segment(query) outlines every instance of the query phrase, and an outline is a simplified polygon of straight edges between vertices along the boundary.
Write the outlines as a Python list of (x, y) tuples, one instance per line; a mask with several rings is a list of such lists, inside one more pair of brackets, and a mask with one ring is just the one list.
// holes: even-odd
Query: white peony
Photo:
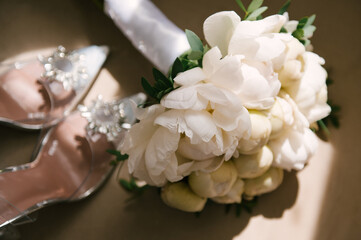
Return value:
[(240, 138), (248, 138), (250, 134), (250, 119), (248, 111), (242, 106), (242, 102), (234, 93), (214, 84), (196, 81), (202, 70), (198, 68), (179, 74), (175, 80), (176, 84), (183, 85), (163, 97), (160, 105), (154, 105), (140, 111), (139, 117), (140, 121), (131, 128), (120, 148), (123, 152), (129, 155), (128, 163), (130, 171), (134, 176), (144, 180), (150, 185), (163, 186), (167, 181), (174, 182), (179, 180), (197, 170), (208, 171), (213, 171), (219, 167), (224, 160), (229, 160), (235, 152)]
[[(278, 58), (282, 55), (285, 49), (285, 45), (283, 39), (287, 35), (278, 33), (284, 22), (284, 17), (280, 15), (276, 15), (257, 21), (240, 21), (240, 17), (233, 11), (227, 12), (220, 12), (208, 17), (204, 23), (204, 31), (205, 37), (210, 46), (219, 48), (218, 59), (222, 56), (226, 59), (233, 58), (237, 55), (242, 63), (240, 67), (237, 84), (232, 86), (226, 85), (226, 87), (233, 90), (242, 99), (244, 106), (250, 109), (266, 109), (272, 106), (274, 98), (277, 94), (280, 88), (280, 83), (274, 70), (271, 60)], [(281, 40), (276, 36), (284, 35)]]
[(165, 111), (165, 108), (158, 104), (144, 109), (138, 109), (136, 115), (140, 122), (134, 125), (126, 135), (119, 148), (124, 153), (129, 154), (128, 163), (129, 172), (139, 179), (146, 181), (149, 185), (163, 186), (167, 181), (167, 179), (171, 181), (179, 181), (182, 177), (177, 174), (177, 170), (178, 164), (175, 152), (177, 148), (180, 137), (180, 133), (171, 133), (168, 129), (155, 125), (154, 122), (155, 118)]
[(304, 45), (297, 40), (297, 39), (292, 37), (286, 41), (285, 40), (286, 48), (283, 56), (275, 60), (274, 63), (279, 66), (276, 70), (278, 74), (278, 77), (281, 83), (283, 88), (290, 86), (296, 83), (303, 75), (303, 65), (302, 54), (306, 52)]
[(310, 123), (315, 122), (327, 116), (331, 112), (331, 108), (327, 103), (327, 87), (326, 83), (327, 73), (325, 69), (321, 65), (325, 62), (323, 58), (319, 57), (317, 54), (310, 52), (306, 52), (302, 54), (302, 62), (304, 63), (303, 67), (304, 71), (301, 79), (293, 84), (286, 87), (285, 89), (294, 100), (297, 104), (300, 110), (306, 117)]
[(223, 56), (229, 55), (240, 54), (244, 55), (246, 59), (261, 61), (270, 61), (282, 54), (285, 48), (285, 44), (279, 39), (277, 37), (281, 28), (286, 21), (286, 17), (279, 15), (273, 15), (257, 21), (241, 21), (240, 17), (233, 11), (224, 11), (212, 15), (206, 19), (203, 26), (205, 38), (211, 47), (217, 46), (221, 49)]
[(307, 120), (300, 111), (295, 103), (287, 93), (281, 92), (277, 102), (281, 105), (284, 125), (282, 132), (275, 138), (270, 140), (268, 144), (272, 151), (274, 157), (273, 162), (273, 166), (279, 167), (288, 170), (294, 169), (297, 170), (301, 170), (315, 152), (318, 145), (318, 141), (316, 136), (309, 128), (309, 124)]

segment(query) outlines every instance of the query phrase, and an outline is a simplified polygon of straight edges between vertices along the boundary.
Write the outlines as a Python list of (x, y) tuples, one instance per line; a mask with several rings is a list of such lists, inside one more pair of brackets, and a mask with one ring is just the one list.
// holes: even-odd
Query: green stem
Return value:
[(329, 136), (330, 134), (330, 132), (325, 124), (322, 120), (318, 120), (320, 121), (317, 121), (319, 125), (326, 135)]

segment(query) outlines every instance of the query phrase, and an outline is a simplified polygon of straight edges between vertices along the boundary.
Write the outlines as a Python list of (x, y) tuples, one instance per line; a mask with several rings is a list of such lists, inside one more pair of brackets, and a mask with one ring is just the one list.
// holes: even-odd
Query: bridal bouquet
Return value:
[(246, 10), (242, 2), (237, 1), (246, 16), (242, 19), (233, 11), (218, 12), (208, 17), (203, 24), (204, 36), (208, 45), (203, 45), (202, 41), (192, 32), (187, 29), (186, 33), (191, 49), (175, 60), (168, 77), (154, 68), (155, 83), (153, 87), (144, 77), (141, 82), (145, 90), (155, 101), (145, 107), (136, 109), (136, 115), (139, 122), (132, 127), (119, 147), (120, 152), (129, 156), (127, 162), (129, 170), (134, 178), (144, 181), (149, 185), (161, 188), (161, 198), (167, 205), (187, 212), (197, 212), (203, 209), (208, 199), (222, 204), (241, 203), (242, 199), (250, 200), (257, 196), (273, 191), (282, 183), (284, 170), (302, 170), (316, 150), (318, 140), (311, 128), (331, 113), (331, 109), (327, 102), (326, 71), (322, 66), (326, 61), (312, 51), (310, 40), (315, 29), (313, 23), (315, 16), (303, 18), (299, 21), (289, 20), (287, 11), (288, 1), (277, 14), (263, 18), (262, 15), (267, 8), (262, 6), (262, 0), (253, 0)]

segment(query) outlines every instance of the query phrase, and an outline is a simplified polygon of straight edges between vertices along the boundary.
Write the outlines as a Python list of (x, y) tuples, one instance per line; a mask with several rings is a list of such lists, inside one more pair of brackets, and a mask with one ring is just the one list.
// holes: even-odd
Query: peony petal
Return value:
[(295, 59), (299, 56), (305, 53), (306, 50), (305, 49), (304, 45), (297, 39), (293, 37), (286, 43), (287, 49), (287, 54), (286, 59)]
[(212, 84), (201, 84), (203, 85), (198, 85), (197, 88), (198, 94), (203, 97), (209, 101), (211, 101), (214, 103), (218, 103), (223, 105), (227, 105), (229, 103), (228, 99), (225, 95), (223, 91), (221, 91), (219, 87), (217, 87)]
[(134, 108), (135, 112), (135, 114), (138, 120), (149, 119), (149, 118), (153, 118), (166, 110), (164, 108), (162, 105), (158, 104), (155, 104), (146, 108), (140, 108), (138, 107)]
[(281, 100), (285, 100), (286, 104), (285, 105), (283, 101), (280, 101), (282, 107), (284, 112), (288, 112), (288, 115), (290, 110), (292, 114), (291, 119), (292, 117), (291, 122), (286, 121), (286, 119), (290, 119), (289, 116), (285, 116), (285, 120), (286, 124), (291, 125), (295, 128), (299, 130), (302, 130), (309, 127), (309, 123), (307, 119), (300, 110), (296, 103), (294, 101), (288, 94), (283, 91), (281, 91), (279, 95)]
[(238, 108), (225, 107), (222, 105), (216, 104), (212, 115), (214, 119), (217, 126), (220, 127), (226, 131), (232, 131), (239, 127), (239, 121), (242, 119), (249, 119), (249, 115), (248, 112), (243, 106), (239, 105)]
[(129, 156), (127, 163), (128, 163), (128, 167), (129, 173), (132, 173), (140, 168), (141, 162), (144, 162), (144, 153), (147, 145), (145, 144), (140, 144), (132, 149), (132, 151), (123, 152), (123, 153), (127, 153)]
[(177, 77), (173, 80), (178, 84), (184, 86), (188, 86), (193, 85), (205, 79), (206, 79), (206, 77), (201, 68), (197, 67), (195, 68), (194, 68), (178, 74)]
[(141, 110), (143, 110), (142, 117), (146, 117), (139, 122), (133, 125), (131, 129), (126, 133), (123, 141), (118, 148), (124, 153), (131, 153), (128, 151), (132, 151), (133, 148), (147, 143), (156, 130), (158, 128), (154, 124), (154, 119), (160, 114), (164, 112), (164, 108), (161, 105), (157, 104)]
[(184, 133), (188, 136), (192, 136), (192, 133), (188, 128), (184, 119), (184, 110), (173, 110), (173, 109), (165, 112), (157, 117), (154, 121), (154, 123), (164, 127), (168, 129), (173, 133)]
[(318, 92), (323, 86), (326, 82), (327, 74), (326, 70), (321, 66), (325, 63), (325, 60), (317, 55), (317, 54), (310, 52), (305, 52), (303, 55), (303, 59), (305, 63), (305, 72), (303, 77), (300, 81), (310, 86)]
[(301, 170), (308, 161), (309, 159), (314, 153), (317, 148), (318, 140), (314, 133), (308, 128), (304, 128), (301, 132), (294, 129), (287, 129), (281, 136), (276, 139), (270, 141), (269, 145), (274, 155), (274, 160), (273, 165), (287, 170), (295, 169), (296, 170)]
[(219, 168), (222, 164), (224, 160), (223, 157), (215, 157), (206, 160), (200, 161), (189, 161), (178, 166), (178, 175), (187, 176), (196, 171), (208, 172), (212, 172)]
[(189, 159), (201, 161), (204, 160), (209, 159), (215, 156), (212, 152), (218, 147), (212, 141), (206, 142), (202, 142), (198, 144), (192, 144), (189, 138), (182, 138), (179, 143), (178, 149), (177, 152), (178, 153), (182, 156)]
[(216, 133), (217, 130), (211, 114), (206, 111), (205, 111), (186, 110), (184, 116), (186, 122), (188, 127), (192, 130), (194, 134), (198, 136), (201, 140), (205, 142), (209, 142)]
[(267, 97), (254, 101), (248, 101), (244, 103), (244, 105), (247, 109), (262, 110), (266, 110), (272, 107), (275, 101), (275, 98), (273, 97)]
[(212, 47), (218, 46), (221, 51), (223, 56), (227, 55), (228, 44), (232, 36), (235, 29), (241, 20), (239, 16), (233, 11), (222, 11), (224, 12), (219, 12), (212, 15), (206, 19), (203, 25), (204, 36), (206, 40), (210, 45)]
[(238, 39), (242, 38), (253, 37), (260, 36), (258, 35), (269, 33), (279, 33), (286, 20), (285, 16), (279, 15), (273, 15), (257, 21), (241, 21), (237, 26), (230, 42), (230, 44)]
[(330, 114), (331, 110), (331, 107), (326, 103), (322, 104), (317, 104), (312, 108), (308, 111), (307, 118), (310, 123), (313, 123), (326, 117)]
[(204, 73), (208, 76), (210, 76), (218, 69), (221, 62), (222, 55), (218, 47), (214, 47), (211, 49), (204, 55), (202, 63)]
[(262, 61), (267, 61), (280, 56), (285, 48), (283, 41), (279, 37), (279, 32), (286, 19), (284, 16), (278, 15), (273, 15), (268, 17), (261, 20), (255, 21), (242, 21), (237, 27), (230, 41), (228, 51), (229, 54), (242, 54), (246, 56), (246, 58), (254, 59)]
[(167, 108), (180, 109), (188, 109), (195, 105), (197, 101), (197, 96), (196, 85), (192, 86), (187, 86), (181, 87), (173, 91), (166, 95), (161, 99), (161, 105)]
[(257, 53), (256, 51), (255, 57), (257, 60), (264, 61), (269, 61), (275, 58), (276, 58), (282, 54), (286, 47), (283, 41), (282, 41), (277, 38), (266, 36), (268, 37), (259, 37), (254, 40), (259, 44), (259, 47)]
[(173, 153), (170, 158), (170, 160), (166, 169), (164, 172), (164, 174), (168, 181), (172, 182), (176, 182), (181, 180), (183, 177), (182, 175), (178, 174), (178, 163), (177, 158), (175, 153)]
[(234, 92), (235, 93), (239, 92), (242, 85), (243, 80), (241, 72), (241, 60), (243, 57), (239, 55), (235, 55), (237, 56), (227, 56), (221, 60), (221, 63), (218, 69), (210, 76), (209, 75), (208, 81), (211, 82), (217, 86), (225, 88)]
[(259, 61), (270, 61), (276, 58), (281, 56), (285, 49), (285, 44), (281, 39), (276, 38), (272, 35), (267, 35), (259, 37), (251, 38), (241, 38), (236, 41), (231, 42), (229, 51), (233, 54), (240, 54), (245, 55), (246, 59), (253, 59)]
[(210, 101), (213, 107), (213, 104), (220, 104), (225, 106), (229, 106), (232, 105), (237, 107), (238, 106), (242, 106), (242, 103), (238, 96), (233, 93), (230, 91), (217, 87), (212, 84), (202, 84), (197, 87), (197, 90), (200, 98), (202, 97), (208, 101)]
[(177, 148), (180, 137), (180, 133), (171, 133), (167, 128), (159, 127), (155, 132), (149, 142), (146, 149), (145, 154), (145, 165), (148, 171), (151, 178), (153, 179), (153, 176), (158, 176), (163, 173), (166, 169), (171, 160), (173, 155)]
[(306, 117), (309, 122), (312, 123), (323, 118), (329, 114), (330, 108), (327, 104), (327, 88), (326, 84), (327, 72), (320, 64), (324, 64), (324, 60), (316, 54), (309, 52), (305, 52), (302, 56), (305, 63), (304, 69), (304, 73), (302, 77), (298, 83), (289, 86), (285, 89), (294, 100), (298, 106), (300, 110)]
[[(244, 81), (241, 90), (238, 95), (241, 99), (243, 103), (247, 108), (254, 109), (266, 109), (271, 107), (274, 102), (274, 98), (278, 93), (281, 86), (279, 80), (272, 75), (266, 77), (270, 78), (268, 80), (259, 70), (260, 65), (256, 67), (248, 64), (242, 64), (242, 74)], [(261, 71), (265, 72), (261, 67)]]
[(290, 20), (292, 21), (289, 21), (284, 24), (284, 28), (286, 29), (288, 33), (291, 33), (297, 29), (298, 21), (294, 20)]
[[(133, 174), (134, 177), (140, 179), (144, 181), (148, 184), (154, 186), (163, 186), (166, 182), (166, 180), (164, 176), (162, 176), (154, 181), (150, 177), (147, 169), (146, 168), (144, 158), (144, 151), (142, 151), (143, 153), (140, 157), (141, 160), (138, 163), (135, 167), (133, 171), (128, 170), (130, 171), (129, 172)], [(134, 161), (133, 159), (137, 156), (136, 155), (134, 156), (130, 155), (128, 161), (128, 167), (132, 167), (130, 165), (131, 162), (135, 162)]]

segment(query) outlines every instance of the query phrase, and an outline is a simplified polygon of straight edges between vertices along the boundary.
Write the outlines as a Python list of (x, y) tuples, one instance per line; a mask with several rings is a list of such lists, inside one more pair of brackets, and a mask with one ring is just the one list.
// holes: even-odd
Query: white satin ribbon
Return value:
[(105, 0), (104, 11), (112, 18), (115, 23), (130, 40), (135, 47), (145, 56), (160, 70), (164, 73), (168, 72), (170, 67), (175, 59), (186, 51), (190, 49), (185, 33), (173, 23), (149, 0)]

